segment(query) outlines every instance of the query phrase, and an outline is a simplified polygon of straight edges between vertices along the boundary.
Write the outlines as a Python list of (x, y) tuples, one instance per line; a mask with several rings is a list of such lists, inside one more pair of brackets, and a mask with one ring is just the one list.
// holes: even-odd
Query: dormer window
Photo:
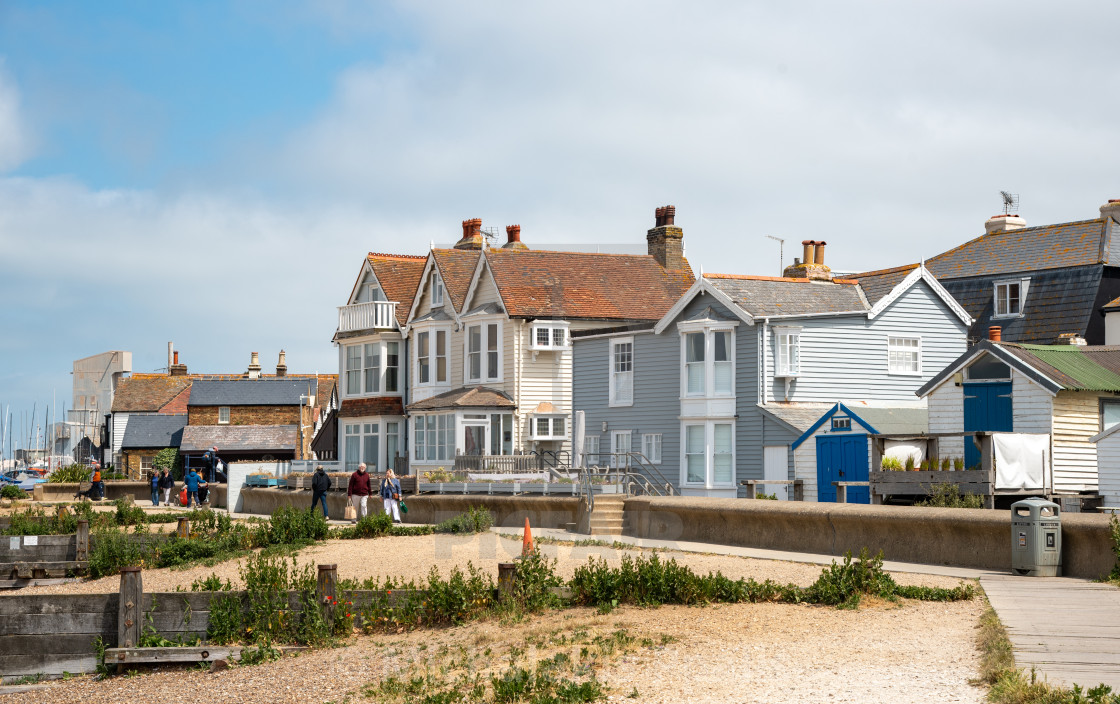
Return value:
[(432, 293), (432, 306), (440, 306), (444, 305), (444, 288), (441, 276), (437, 273), (435, 273), (433, 278)]
[(551, 321), (532, 323), (531, 332), (530, 349), (536, 351), (566, 349), (569, 345), (567, 322)]
[(1018, 317), (1022, 315), (1025, 304), (1029, 278), (1012, 280), (998, 281), (994, 283), (994, 318)]

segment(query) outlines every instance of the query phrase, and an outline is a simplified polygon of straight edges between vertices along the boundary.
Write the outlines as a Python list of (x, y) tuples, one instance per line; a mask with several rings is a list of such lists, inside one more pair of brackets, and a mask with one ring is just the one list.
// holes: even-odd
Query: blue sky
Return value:
[(641, 249), (656, 206), (675, 204), (693, 266), (736, 273), (777, 274), (775, 235), (785, 238), (787, 262), (803, 238), (827, 238), (834, 268), (856, 271), (914, 262), (972, 238), (999, 208), (999, 189), (1020, 193), (1022, 214), (1032, 225), (1091, 218), (1106, 199), (1120, 196), (1120, 175), (1112, 164), (1120, 102), (1115, 2), (1045, 3), (718, 2), (472, 3), (317, 0), (201, 2), (0, 2), (0, 403), (19, 413), (54, 396), (69, 405), (72, 360), (112, 349), (132, 350), (136, 372), (163, 367), (170, 340), (193, 371), (243, 370), (253, 350), (268, 364), (285, 347), (292, 371), (335, 371), (338, 358), (329, 338), (365, 251), (417, 252), (456, 240), (461, 219), (481, 217), (487, 227), (518, 223), (529, 247), (595, 243), (608, 248)]

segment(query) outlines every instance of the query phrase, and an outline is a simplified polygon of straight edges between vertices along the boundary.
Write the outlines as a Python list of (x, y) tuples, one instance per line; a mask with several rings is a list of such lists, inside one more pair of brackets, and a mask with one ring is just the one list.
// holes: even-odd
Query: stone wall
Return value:
[[(298, 406), (230, 406), (230, 425), (298, 425), (300, 413)], [(188, 425), (219, 425), (219, 406), (198, 406), (188, 408)]]

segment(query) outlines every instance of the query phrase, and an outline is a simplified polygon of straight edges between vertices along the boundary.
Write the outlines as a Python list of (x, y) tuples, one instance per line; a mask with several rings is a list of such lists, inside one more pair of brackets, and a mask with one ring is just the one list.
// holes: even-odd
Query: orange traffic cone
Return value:
[(522, 551), (522, 557), (526, 557), (533, 553), (535, 549), (534, 543), (531, 534), (529, 519), (526, 517), (525, 522)]

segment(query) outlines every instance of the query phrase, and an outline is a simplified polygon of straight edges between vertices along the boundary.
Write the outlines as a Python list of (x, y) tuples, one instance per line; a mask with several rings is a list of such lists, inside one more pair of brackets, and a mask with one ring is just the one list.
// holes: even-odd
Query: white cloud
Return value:
[(30, 129), (20, 109), (20, 93), (14, 81), (5, 69), (4, 59), (0, 56), (0, 173), (10, 170), (20, 165), (32, 154), (34, 146)]

